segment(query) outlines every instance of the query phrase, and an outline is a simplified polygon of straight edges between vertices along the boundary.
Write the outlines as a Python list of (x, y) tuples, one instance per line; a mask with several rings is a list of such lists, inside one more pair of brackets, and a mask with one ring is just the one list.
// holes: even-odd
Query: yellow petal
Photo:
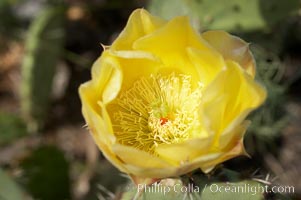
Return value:
[(112, 151), (110, 147), (115, 142), (116, 138), (110, 130), (110, 125), (102, 116), (103, 111), (99, 107), (95, 107), (94, 103), (95, 99), (93, 97), (95, 90), (91, 81), (81, 85), (79, 89), (79, 92), (82, 103), (82, 112), (85, 119), (95, 142), (102, 151), (104, 156), (114, 165), (120, 170), (124, 172), (128, 173), (126, 169), (123, 166), (122, 162), (116, 158), (115, 154)]
[(161, 28), (157, 30), (151, 34), (145, 36), (135, 41), (133, 46), (135, 50), (140, 50), (149, 52), (155, 55), (161, 59), (165, 66), (175, 68), (182, 73), (189, 74), (193, 76), (197, 74), (197, 73), (194, 67), (190, 62), (186, 52), (186, 47), (193, 47), (200, 50), (205, 51), (214, 51), (200, 35), (196, 33), (191, 26), (187, 17), (177, 17), (173, 19), (166, 24)]
[(207, 154), (210, 147), (212, 143), (212, 137), (209, 138), (207, 137), (204, 138), (191, 139), (182, 143), (174, 144), (165, 144), (159, 145), (156, 149), (156, 153), (162, 158), (176, 164), (177, 165), (182, 165), (182, 164), (190, 162), (201, 155)]
[(187, 48), (187, 53), (191, 62), (195, 67), (196, 71), (197, 71), (200, 78), (200, 80), (206, 87), (216, 76), (226, 65), (224, 61), (222, 56), (218, 53), (214, 51), (204, 51), (194, 48)]
[(166, 168), (156, 168), (146, 167), (144, 168), (138, 167), (134, 165), (129, 164), (125, 164), (126, 167), (128, 171), (129, 171), (136, 176), (141, 178), (143, 181), (143, 178), (150, 178), (148, 177), (156, 178), (177, 177), (184, 174), (188, 173), (198, 168), (199, 168), (206, 163), (212, 160), (216, 160), (218, 158), (223, 154), (220, 153), (210, 153), (212, 154), (207, 154), (199, 157), (197, 158), (192, 162), (186, 163), (181, 164), (183, 165), (164, 167)]
[(134, 50), (121, 50), (115, 51), (117, 50), (109, 49), (112, 51), (110, 51), (112, 55), (118, 57), (126, 59), (146, 59), (155, 61), (160, 62), (160, 59), (152, 54), (148, 52), (144, 51)]
[(249, 112), (256, 108), (263, 103), (266, 97), (266, 90), (260, 85), (256, 82), (247, 74), (243, 71), (237, 63), (228, 61), (227, 64), (227, 69), (219, 74), (216, 78), (207, 88), (204, 92), (203, 96), (202, 109), (208, 130), (212, 130), (215, 134), (216, 142), (222, 132), (233, 123), (238, 125), (242, 122)]
[(245, 133), (247, 129), (250, 124), (250, 121), (245, 121), (240, 124), (234, 124), (225, 130), (221, 135), (219, 139), (219, 143), (218, 147), (215, 147), (220, 151), (224, 151), (233, 148), (237, 143), (239, 141), (243, 138)]
[(130, 16), (126, 26), (112, 45), (111, 49), (116, 50), (131, 50), (134, 42), (135, 41), (141, 37), (151, 33), (165, 24), (164, 20), (157, 17), (155, 17), (149, 14), (146, 10), (142, 9), (136, 9)]
[(94, 89), (92, 95), (94, 99), (93, 104), (94, 102), (94, 106), (96, 106), (98, 101), (102, 101), (106, 104), (112, 101), (118, 94), (120, 90), (122, 82), (123, 76), (118, 60), (111, 55), (108, 50), (107, 50), (102, 53), (102, 54), (100, 58), (96, 60), (92, 67), (92, 81)]
[(158, 147), (157, 154), (158, 152), (159, 156), (167, 160), (177, 163), (178, 167), (175, 169), (170, 169), (170, 173), (175, 173), (172, 175), (179, 175), (184, 174), (195, 169), (200, 168), (206, 173), (212, 170), (216, 165), (221, 163), (227, 160), (237, 156), (246, 154), (243, 146), (242, 139), (249, 122), (246, 121), (231, 131), (223, 134), (220, 139), (220, 145), (218, 148), (210, 145), (212, 145), (212, 138), (195, 139), (179, 144), (163, 145)]
[(153, 73), (154, 74), (158, 72), (162, 68), (162, 64), (158, 58), (149, 53), (138, 51), (114, 51), (109, 49), (104, 51), (99, 59), (93, 64), (92, 69), (92, 81), (95, 88), (93, 96), (94, 100), (95, 107), (98, 101), (102, 101), (104, 104), (108, 104), (116, 98), (120, 92), (120, 90), (124, 90), (128, 89), (132, 86), (134, 82), (143, 76), (148, 76)]
[(152, 74), (158, 73), (160, 69), (161, 70), (163, 66), (161, 62), (158, 58), (151, 54), (147, 52), (141, 51), (112, 51), (114, 50), (110, 51), (110, 56), (114, 57), (122, 73), (123, 83), (122, 81), (122, 86), (121, 90), (126, 90), (132, 87), (134, 82), (135, 82), (143, 76), (148, 77)]
[(255, 61), (251, 52), (249, 49), (249, 44), (244, 41), (243, 40), (228, 33), (224, 31), (207, 31), (202, 34), (203, 38), (209, 42), (216, 50), (222, 54), (225, 60), (232, 60), (238, 63), (243, 68), (254, 78), (256, 69)]
[(140, 167), (131, 164), (127, 164), (126, 162), (125, 166), (126, 168), (130, 173), (133, 177), (136, 177), (136, 182), (148, 181), (149, 178), (154, 179), (158, 179), (176, 176), (179, 175), (176, 170), (178, 168), (174, 167), (168, 167), (162, 168)]
[(246, 152), (243, 143), (243, 139), (239, 139), (241, 140), (237, 141), (235, 145), (231, 149), (227, 149), (221, 154), (214, 159), (211, 160), (207, 162), (201, 163), (204, 164), (200, 167), (203, 172), (206, 173), (210, 172), (215, 166), (225, 161), (238, 156), (241, 155), (246, 155)]
[(169, 167), (172, 165), (171, 164), (161, 159), (141, 150), (132, 147), (118, 144), (114, 144), (112, 147), (114, 153), (118, 156), (120, 160), (127, 164), (136, 166), (140, 168), (164, 168)]

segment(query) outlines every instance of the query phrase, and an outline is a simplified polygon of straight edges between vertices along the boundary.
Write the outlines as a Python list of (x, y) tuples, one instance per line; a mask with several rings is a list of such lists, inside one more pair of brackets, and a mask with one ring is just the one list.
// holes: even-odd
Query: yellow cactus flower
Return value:
[(145, 9), (137, 9), (131, 15), (125, 28), (111, 46), (105, 48), (101, 56), (97, 59), (92, 68), (92, 79), (80, 86), (79, 91), (82, 103), (82, 112), (94, 139), (96, 143), (107, 159), (121, 171), (130, 175), (136, 183), (151, 179), (157, 179), (178, 176), (199, 168), (206, 173), (213, 169), (216, 165), (234, 157), (245, 154), (243, 143), (243, 136), (249, 124), (245, 119), (250, 112), (262, 104), (266, 97), (266, 90), (254, 80), (255, 72), (255, 62), (246, 42), (223, 31), (209, 31), (199, 34), (192, 28), (187, 17), (182, 16), (166, 21), (151, 15)]

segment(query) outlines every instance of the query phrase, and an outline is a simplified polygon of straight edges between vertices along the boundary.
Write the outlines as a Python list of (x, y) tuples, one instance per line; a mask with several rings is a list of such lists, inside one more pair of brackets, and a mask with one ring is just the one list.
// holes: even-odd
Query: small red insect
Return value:
[(163, 125), (167, 123), (168, 122), (168, 118), (161, 117), (160, 119), (161, 125)]

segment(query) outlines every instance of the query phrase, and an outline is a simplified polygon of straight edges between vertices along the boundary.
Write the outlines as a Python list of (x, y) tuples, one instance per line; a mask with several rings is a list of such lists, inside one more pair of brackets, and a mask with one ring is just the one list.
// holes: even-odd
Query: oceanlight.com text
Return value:
[(249, 184), (247, 183), (243, 184), (231, 183), (219, 184), (215, 183), (209, 184), (205, 184), (203, 188), (195, 185), (190, 184), (186, 185), (183, 185), (179, 183), (172, 185), (174, 186), (168, 185), (164, 185), (159, 183), (155, 183), (149, 186), (142, 184), (138, 184), (136, 189), (138, 193), (160, 193), (165, 195), (171, 192), (176, 193), (199, 193), (205, 191), (213, 193), (238, 193), (256, 195), (256, 194), (271, 193), (294, 194), (295, 190), (294, 186), (284, 186), (274, 185), (276, 186), (257, 184)]
[(246, 193), (250, 194), (255, 195), (259, 193), (278, 193), (293, 194), (294, 192), (294, 187), (292, 186), (272, 186), (257, 184), (254, 185), (253, 183), (252, 185), (245, 183), (247, 184), (235, 184), (231, 183), (220, 185), (222, 184), (214, 184), (214, 183), (210, 185), (209, 186), (205, 185), (205, 188), (209, 187), (210, 192), (215, 193), (219, 192), (222, 193)]

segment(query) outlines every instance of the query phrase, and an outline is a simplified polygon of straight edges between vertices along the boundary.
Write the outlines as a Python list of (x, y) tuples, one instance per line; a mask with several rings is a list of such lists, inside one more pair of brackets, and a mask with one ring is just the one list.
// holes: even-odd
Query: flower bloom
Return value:
[(199, 168), (206, 173), (213, 169), (217, 164), (234, 157), (245, 154), (243, 143), (243, 136), (249, 124), (245, 119), (250, 112), (262, 104), (266, 97), (266, 90), (254, 80), (255, 72), (255, 63), (248, 44), (242, 40), (223, 31), (209, 31), (199, 34), (192, 28), (187, 17), (181, 16), (168, 21), (153, 16), (143, 9), (137, 9), (131, 15), (125, 28), (111, 46), (105, 48), (101, 56), (97, 59), (92, 68), (92, 79), (80, 86), (79, 91), (82, 103), (82, 112), (96, 143), (107, 159), (121, 171), (130, 175), (137, 183), (148, 178), (152, 179), (178, 176)]

